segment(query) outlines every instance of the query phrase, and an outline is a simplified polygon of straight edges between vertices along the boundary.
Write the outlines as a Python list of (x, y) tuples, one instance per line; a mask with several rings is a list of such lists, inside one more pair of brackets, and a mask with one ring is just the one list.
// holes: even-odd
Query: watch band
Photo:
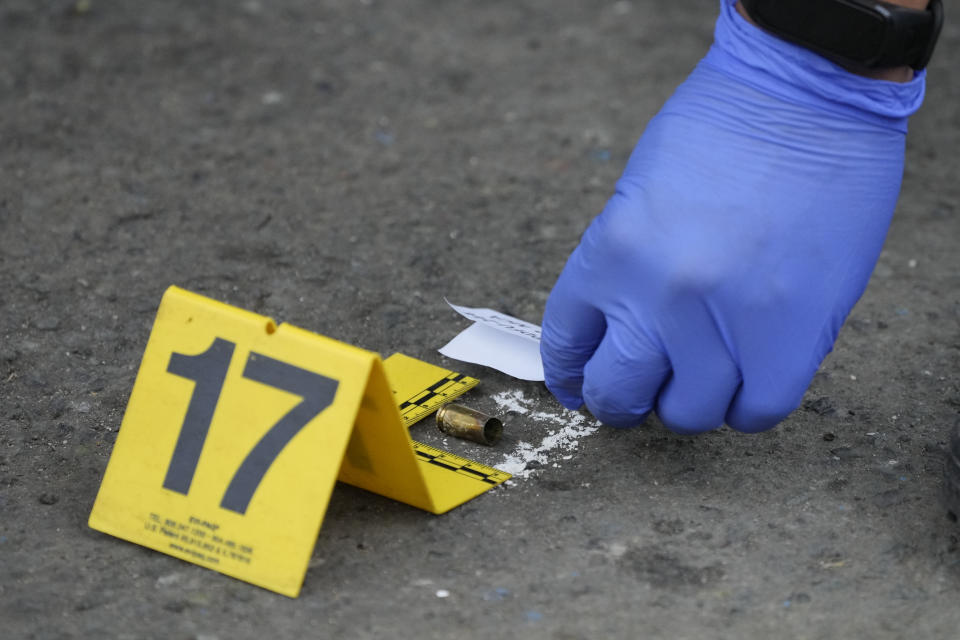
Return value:
[(899, 22), (894, 22), (894, 29), (898, 37), (891, 39), (886, 55), (877, 60), (875, 67), (889, 67), (906, 65), (918, 70), (925, 68), (928, 64), (943, 24), (943, 11), (942, 0), (929, 0), (928, 8), (924, 11), (911, 10), (886, 3), (878, 3), (887, 7), (892, 6), (902, 10), (903, 20)]
[(917, 70), (923, 69), (929, 61), (943, 24), (943, 0), (930, 0), (926, 10), (911, 9), (879, 0), (740, 0), (748, 15), (761, 27), (779, 37), (810, 49), (844, 66), (871, 69), (904, 66), (909, 66)]

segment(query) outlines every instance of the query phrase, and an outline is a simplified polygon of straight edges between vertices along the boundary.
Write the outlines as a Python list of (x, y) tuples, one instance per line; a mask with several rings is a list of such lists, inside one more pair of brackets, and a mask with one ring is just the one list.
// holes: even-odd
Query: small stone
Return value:
[(54, 316), (43, 316), (34, 321), (34, 326), (38, 329), (44, 331), (52, 331), (58, 329), (60, 324), (60, 319)]
[(831, 415), (837, 412), (830, 398), (826, 396), (804, 403), (804, 409), (815, 413), (822, 416)]
[(181, 613), (188, 609), (190, 605), (187, 601), (183, 600), (173, 600), (163, 604), (163, 609), (172, 613)]
[(157, 578), (156, 583), (157, 587), (168, 587), (175, 584), (180, 580), (181, 576), (179, 573), (171, 573)]
[(275, 105), (280, 103), (284, 101), (284, 96), (282, 93), (275, 91), (268, 91), (262, 95), (261, 102), (265, 105)]
[(57, 503), (59, 499), (55, 494), (45, 492), (40, 494), (38, 500), (41, 504), (48, 505), (53, 505)]

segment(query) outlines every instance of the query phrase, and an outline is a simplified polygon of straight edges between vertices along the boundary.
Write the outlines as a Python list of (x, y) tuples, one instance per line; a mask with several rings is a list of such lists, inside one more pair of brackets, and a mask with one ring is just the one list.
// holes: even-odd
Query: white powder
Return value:
[[(563, 409), (556, 413), (531, 411), (531, 402), (519, 391), (507, 391), (495, 395), (493, 399), (497, 404), (501, 412), (512, 411), (526, 416), (538, 422), (557, 426), (549, 432), (536, 447), (528, 442), (520, 442), (512, 453), (508, 454), (496, 467), (511, 474), (516, 478), (527, 478), (534, 471), (526, 466), (533, 460), (545, 467), (549, 462), (551, 454), (570, 452), (578, 447), (579, 439), (595, 432), (600, 425), (599, 421), (589, 421), (580, 413)], [(562, 455), (563, 460), (571, 459), (572, 455)], [(554, 461), (551, 466), (559, 466)]]
[(494, 396), (493, 399), (497, 404), (501, 411), (514, 411), (521, 414), (529, 413), (528, 402), (520, 391), (505, 391)]

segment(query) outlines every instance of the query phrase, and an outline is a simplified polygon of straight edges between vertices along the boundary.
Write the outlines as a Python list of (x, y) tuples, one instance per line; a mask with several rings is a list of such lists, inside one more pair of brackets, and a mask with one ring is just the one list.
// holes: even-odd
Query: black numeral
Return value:
[(260, 354), (251, 353), (246, 364), (243, 377), (301, 396), (302, 400), (277, 422), (260, 440), (249, 453), (234, 475), (222, 499), (221, 507), (243, 514), (267, 470), (284, 447), (304, 426), (332, 404), (338, 385), (338, 381)]
[[(222, 498), (221, 507), (243, 514), (267, 471), (283, 449), (302, 428), (332, 404), (339, 384), (336, 380), (257, 353), (250, 353), (243, 374), (245, 378), (300, 396), (302, 400), (269, 429), (243, 460), (230, 482)], [(217, 338), (205, 352), (195, 355), (172, 353), (167, 372), (195, 381), (195, 385), (163, 485), (167, 489), (186, 495), (190, 488), (235, 348), (234, 342)]]
[(167, 372), (195, 381), (195, 386), (163, 485), (164, 488), (184, 494), (188, 493), (220, 394), (235, 347), (234, 343), (217, 337), (211, 346), (203, 353), (196, 355), (172, 354), (167, 368)]

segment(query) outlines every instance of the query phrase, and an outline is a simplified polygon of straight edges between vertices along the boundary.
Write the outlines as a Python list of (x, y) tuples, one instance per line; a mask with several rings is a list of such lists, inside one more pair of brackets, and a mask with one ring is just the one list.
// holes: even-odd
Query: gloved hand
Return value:
[(568, 261), (546, 304), (541, 349), (547, 386), (568, 409), (586, 405), (599, 420), (613, 426), (636, 426), (654, 409), (666, 426), (679, 433), (697, 433), (726, 424), (751, 433), (772, 427), (795, 409), (853, 305), (863, 292), (881, 249), (900, 189), (907, 116), (920, 107), (924, 86), (923, 73), (904, 85), (859, 77), (808, 51), (775, 38), (746, 22), (734, 9), (734, 0), (723, 0), (712, 49), (646, 128), (605, 210), (593, 221)]

